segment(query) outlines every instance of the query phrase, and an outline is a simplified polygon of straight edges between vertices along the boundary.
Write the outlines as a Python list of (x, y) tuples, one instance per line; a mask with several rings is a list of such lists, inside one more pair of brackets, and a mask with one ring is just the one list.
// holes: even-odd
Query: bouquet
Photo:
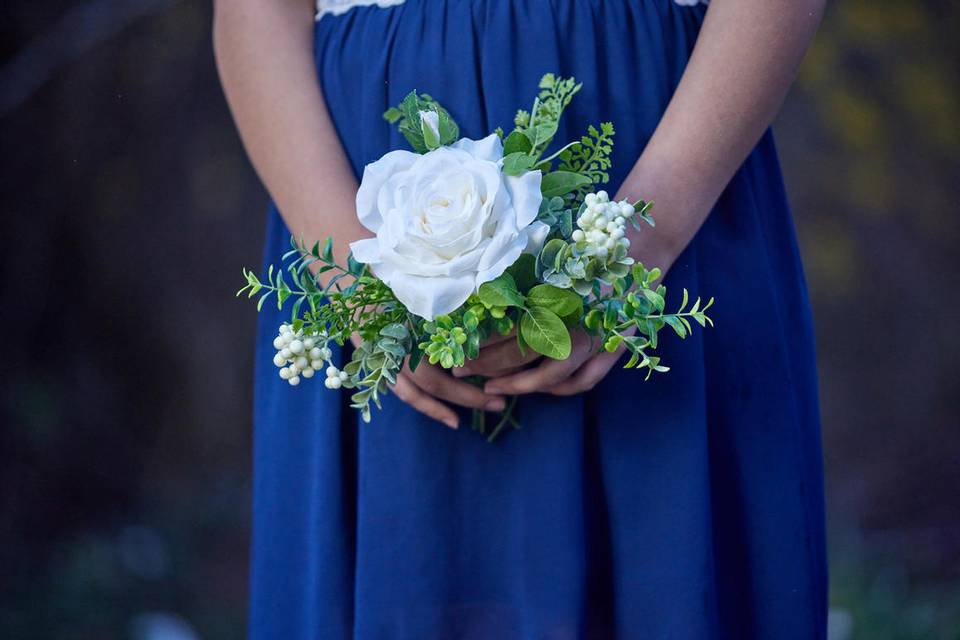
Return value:
[[(429, 95), (412, 92), (383, 115), (406, 138), (413, 150), (393, 150), (365, 167), (355, 202), (359, 220), (375, 237), (352, 242), (345, 265), (334, 261), (331, 238), (310, 245), (295, 236), (280, 268), (269, 267), (264, 280), (245, 268), (243, 294), (259, 297), (258, 310), (272, 294), (279, 308), (292, 299), (291, 320), (281, 325), (273, 343), (279, 376), (294, 386), (322, 372), (327, 389), (352, 389), (352, 405), (367, 423), (404, 365), (414, 370), (424, 359), (448, 369), (477, 357), (486, 337), (514, 333), (521, 353), (529, 349), (547, 358), (566, 359), (571, 353), (571, 330), (582, 330), (595, 337), (597, 349), (613, 352), (622, 347), (631, 354), (625, 367), (646, 370), (646, 376), (669, 370), (654, 353), (661, 329), (668, 326), (682, 339), (692, 331), (691, 320), (704, 327), (712, 322), (705, 312), (713, 302), (690, 301), (686, 289), (675, 313), (665, 313), (666, 288), (658, 282), (662, 272), (635, 262), (628, 255), (627, 227), (653, 226), (650, 201), (613, 201), (597, 186), (607, 182), (614, 131), (611, 122), (589, 127), (586, 135), (548, 155), (562, 112), (582, 86), (573, 79), (546, 74), (530, 110), (518, 110), (509, 135), (499, 129), (479, 141), (461, 137), (452, 115)], [(348, 363), (333, 363), (331, 344), (345, 345), (355, 333), (360, 338)], [(492, 441), (507, 425), (520, 426), (511, 413), (517, 398), (512, 398), (487, 437)], [(475, 410), (473, 428), (486, 435), (486, 415)]]

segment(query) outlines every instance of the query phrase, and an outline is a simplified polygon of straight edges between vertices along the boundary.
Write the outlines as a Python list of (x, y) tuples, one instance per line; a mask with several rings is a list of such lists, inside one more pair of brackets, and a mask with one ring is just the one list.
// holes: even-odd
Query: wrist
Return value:
[(616, 198), (634, 202), (641, 199), (654, 203), (649, 213), (656, 225), (652, 227), (642, 222), (640, 230), (630, 228), (627, 234), (630, 244), (629, 256), (650, 268), (658, 266), (665, 275), (693, 237), (710, 208), (686, 173), (676, 168), (676, 159), (667, 154), (659, 153), (654, 156), (648, 147), (619, 189)]

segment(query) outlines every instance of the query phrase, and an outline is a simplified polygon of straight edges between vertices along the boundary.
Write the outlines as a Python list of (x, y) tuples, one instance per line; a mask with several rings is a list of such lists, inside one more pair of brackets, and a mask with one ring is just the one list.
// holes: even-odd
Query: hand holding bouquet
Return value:
[[(668, 370), (654, 354), (660, 329), (668, 325), (681, 339), (692, 331), (691, 319), (704, 327), (710, 320), (698, 297), (691, 306), (685, 289), (677, 312), (665, 313), (665, 286), (657, 284), (661, 271), (635, 262), (628, 254), (627, 226), (653, 225), (649, 202), (613, 202), (597, 185), (607, 182), (614, 127), (606, 122), (548, 156), (544, 155), (556, 134), (560, 115), (581, 86), (575, 80), (544, 76), (530, 112), (519, 110), (509, 136), (499, 130), (480, 140), (462, 139), (451, 115), (430, 96), (413, 92), (383, 115), (398, 126), (414, 151), (394, 150), (366, 166), (356, 199), (358, 220), (375, 236), (352, 243), (345, 266), (334, 262), (331, 239), (309, 245), (294, 237), (285, 268), (270, 267), (264, 281), (245, 269), (246, 284), (237, 294), (260, 295), (258, 308), (273, 294), (279, 307), (292, 298), (291, 321), (282, 325), (274, 342), (279, 375), (293, 385), (324, 371), (326, 387), (353, 389), (352, 403), (366, 422), (405, 364), (414, 371), (424, 358), (449, 370), (477, 357), (486, 338), (514, 333), (521, 353), (529, 350), (560, 361), (571, 356), (571, 330), (582, 330), (595, 338), (597, 349), (613, 352), (622, 347), (632, 354), (625, 366), (646, 369), (647, 375)], [(332, 361), (331, 341), (343, 346), (355, 334), (360, 338), (349, 362), (340, 367)], [(519, 426), (512, 416), (514, 398), (488, 436), (491, 441), (508, 425)], [(475, 410), (473, 427), (485, 434), (485, 413)], [(325, 287), (316, 277), (328, 273)]]

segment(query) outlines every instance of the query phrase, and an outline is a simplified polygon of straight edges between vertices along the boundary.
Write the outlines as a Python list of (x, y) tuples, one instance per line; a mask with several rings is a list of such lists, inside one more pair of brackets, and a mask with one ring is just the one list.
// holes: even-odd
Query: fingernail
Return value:
[(497, 398), (489, 401), (485, 404), (485, 409), (488, 411), (494, 411), (499, 412), (504, 410), (506, 405), (505, 400), (501, 398)]
[(484, 389), (485, 393), (490, 394), (498, 394), (503, 393), (503, 388), (495, 384), (487, 384)]
[(457, 429), (459, 425), (458, 424), (458, 420), (455, 418), (447, 418), (442, 421), (450, 428), (453, 429)]
[(460, 367), (452, 369), (453, 376), (458, 378), (463, 377), (469, 375), (469, 370), (465, 368)]

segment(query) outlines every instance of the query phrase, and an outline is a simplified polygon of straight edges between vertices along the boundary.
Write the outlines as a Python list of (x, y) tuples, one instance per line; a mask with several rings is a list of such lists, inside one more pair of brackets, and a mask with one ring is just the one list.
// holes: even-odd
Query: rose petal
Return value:
[(412, 313), (427, 320), (433, 320), (436, 316), (452, 312), (462, 305), (475, 290), (475, 280), (470, 272), (454, 277), (424, 277), (402, 272), (386, 264), (376, 266), (374, 273), (389, 286), (397, 298)]
[(526, 228), (525, 232), (527, 236), (527, 244), (523, 253), (530, 253), (535, 255), (539, 253), (550, 230), (550, 226), (540, 221), (535, 221)]
[(420, 156), (414, 153), (403, 150), (390, 151), (378, 160), (365, 166), (359, 189), (356, 198), (357, 217), (363, 226), (376, 233), (382, 224), (381, 210), (378, 206), (378, 200), (382, 186), (396, 173), (412, 166)]
[(379, 241), (375, 238), (363, 239), (354, 242), (349, 245), (354, 258), (359, 262), (367, 264), (374, 264), (380, 262), (381, 256)]
[(465, 151), (471, 155), (474, 159), (496, 162), (502, 159), (503, 155), (503, 148), (499, 136), (492, 134), (480, 140), (474, 140), (467, 138), (462, 138), (450, 146)]
[(527, 238), (526, 234), (513, 233), (501, 233), (495, 236), (480, 262), (476, 277), (476, 283), (477, 287), (498, 277), (518, 259), (527, 244)]
[(523, 228), (531, 224), (536, 218), (542, 201), (541, 186), (542, 175), (539, 170), (527, 172), (519, 176), (505, 176), (504, 182), (511, 199), (514, 209), (517, 213), (517, 221), (518, 227)]

